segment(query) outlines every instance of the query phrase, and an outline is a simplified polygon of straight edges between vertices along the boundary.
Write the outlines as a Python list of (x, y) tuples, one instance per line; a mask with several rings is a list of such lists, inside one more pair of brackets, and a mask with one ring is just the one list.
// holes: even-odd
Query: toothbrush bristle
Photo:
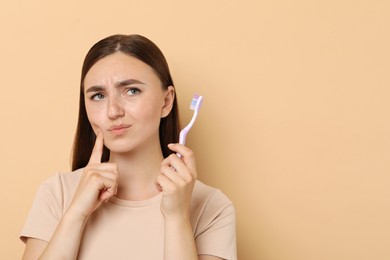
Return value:
[(198, 100), (199, 96), (196, 94), (195, 94), (192, 99), (190, 106), (191, 111), (192, 110), (195, 110)]

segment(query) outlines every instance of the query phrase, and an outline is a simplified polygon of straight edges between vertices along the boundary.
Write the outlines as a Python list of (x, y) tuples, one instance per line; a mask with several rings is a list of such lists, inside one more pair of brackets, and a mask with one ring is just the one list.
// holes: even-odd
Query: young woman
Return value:
[(81, 74), (79, 119), (75, 138), (71, 173), (60, 173), (46, 180), (39, 188), (20, 238), (26, 243), (23, 259), (113, 259), (117, 260), (124, 259), (144, 260), (149, 259), (179, 260), (200, 259), (236, 259), (235, 214), (233, 205), (223, 193), (196, 180), (197, 175), (194, 154), (190, 149), (177, 143), (179, 132), (177, 98), (167, 63), (162, 53), (154, 43), (141, 35), (114, 35), (101, 40), (92, 47), (85, 58)]

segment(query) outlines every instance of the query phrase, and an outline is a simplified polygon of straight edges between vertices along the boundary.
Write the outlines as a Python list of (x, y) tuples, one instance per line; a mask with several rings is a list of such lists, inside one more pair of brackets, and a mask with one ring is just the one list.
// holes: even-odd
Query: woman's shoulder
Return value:
[(198, 180), (197, 180), (195, 184), (193, 193), (192, 198), (192, 203), (193, 207), (198, 208), (203, 208), (204, 211), (207, 208), (211, 208), (215, 210), (222, 210), (227, 207), (233, 207), (232, 201), (219, 189), (208, 185)]
[[(233, 242), (235, 225), (235, 209), (231, 200), (220, 190), (205, 184), (197, 180), (194, 189), (191, 206), (191, 219), (194, 230), (195, 237), (197, 238), (198, 246), (203, 245), (202, 247), (213, 242), (210, 241), (217, 237), (218, 237), (220, 241), (224, 241), (228, 238)], [(207, 250), (203, 252), (208, 252)]]
[(42, 185), (47, 187), (47, 188), (59, 186), (63, 186), (67, 187), (77, 185), (81, 177), (83, 169), (79, 169), (71, 172), (58, 172), (54, 174), (49, 177), (44, 181), (43, 181)]
[(83, 169), (79, 169), (71, 172), (58, 172), (49, 177), (41, 183), (39, 190), (45, 193), (51, 197), (55, 200), (64, 202), (66, 204), (71, 200), (80, 180), (82, 173)]

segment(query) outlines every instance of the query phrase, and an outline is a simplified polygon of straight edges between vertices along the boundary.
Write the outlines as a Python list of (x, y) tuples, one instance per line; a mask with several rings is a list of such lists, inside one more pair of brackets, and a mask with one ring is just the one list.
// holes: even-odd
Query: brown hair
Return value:
[[(88, 119), (85, 106), (84, 95), (84, 79), (87, 73), (94, 64), (101, 59), (109, 55), (117, 52), (121, 52), (136, 58), (150, 66), (159, 78), (163, 88), (167, 89), (169, 86), (173, 86), (173, 82), (166, 59), (160, 49), (151, 41), (145, 37), (140, 35), (112, 35), (97, 42), (89, 51), (85, 57), (81, 73), (80, 92), (79, 109), (78, 122), (73, 146), (72, 163), (72, 171), (87, 165), (95, 142), (96, 136)], [(178, 142), (178, 135), (180, 130), (177, 101), (175, 92), (175, 97), (172, 109), (169, 115), (161, 119), (159, 129), (160, 143), (164, 158), (173, 152), (167, 148), (167, 144)], [(110, 151), (104, 146), (102, 161), (108, 161)]]

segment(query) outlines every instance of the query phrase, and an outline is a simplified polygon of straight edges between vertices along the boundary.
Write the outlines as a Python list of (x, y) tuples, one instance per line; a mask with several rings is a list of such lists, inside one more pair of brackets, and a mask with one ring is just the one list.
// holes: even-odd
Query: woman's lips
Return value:
[(119, 136), (117, 135), (122, 135), (128, 131), (131, 126), (132, 125), (121, 125), (117, 126), (113, 126), (109, 128), (109, 132), (110, 132), (114, 135)]

